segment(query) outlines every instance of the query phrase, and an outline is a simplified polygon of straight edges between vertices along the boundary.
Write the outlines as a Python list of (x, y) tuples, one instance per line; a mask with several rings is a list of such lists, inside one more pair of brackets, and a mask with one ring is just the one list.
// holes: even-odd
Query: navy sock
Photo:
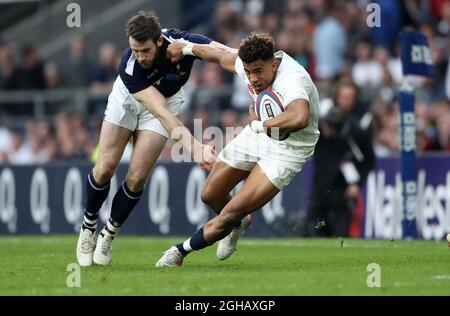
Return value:
[(183, 246), (183, 243), (180, 243), (174, 246), (177, 247), (180, 252), (185, 256), (191, 251), (186, 251)]
[(95, 222), (97, 219), (99, 211), (103, 203), (106, 199), (108, 195), (110, 186), (110, 181), (100, 186), (95, 180), (91, 171), (88, 175), (87, 179), (86, 188), (86, 196), (85, 209), (84, 216), (88, 219)]
[(176, 245), (175, 245), (180, 251), (183, 255), (187, 255), (189, 253), (194, 250), (199, 250), (207, 247), (213, 244), (207, 242), (204, 238), (204, 229), (202, 226), (202, 228), (192, 235), (193, 236), (184, 242)]
[(193, 250), (199, 250), (211, 245), (204, 239), (204, 229), (203, 227), (200, 229), (195, 233), (192, 236), (190, 240), (190, 244)]
[(114, 224), (114, 226), (118, 227), (123, 224), (128, 217), (131, 212), (138, 202), (142, 195), (143, 191), (137, 192), (132, 192), (128, 187), (125, 180), (114, 197), (111, 208), (112, 208), (111, 213), (111, 218)]

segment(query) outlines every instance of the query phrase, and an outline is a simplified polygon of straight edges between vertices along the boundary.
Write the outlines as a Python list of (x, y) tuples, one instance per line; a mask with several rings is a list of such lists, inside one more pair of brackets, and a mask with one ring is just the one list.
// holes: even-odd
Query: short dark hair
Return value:
[(139, 11), (136, 15), (130, 18), (127, 23), (126, 28), (127, 36), (130, 36), (134, 39), (139, 42), (144, 42), (151, 39), (156, 43), (161, 35), (161, 27), (157, 16), (154, 11)]
[(260, 59), (264, 61), (274, 58), (274, 49), (275, 43), (273, 38), (268, 34), (263, 33), (259, 34), (255, 32), (253, 32), (242, 41), (239, 48), (238, 55), (241, 60), (246, 63), (251, 63)]

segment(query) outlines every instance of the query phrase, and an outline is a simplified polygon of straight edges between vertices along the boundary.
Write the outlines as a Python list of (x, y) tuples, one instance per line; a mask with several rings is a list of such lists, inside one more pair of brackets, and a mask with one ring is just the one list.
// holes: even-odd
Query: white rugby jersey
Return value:
[[(262, 137), (264, 141), (270, 141), (277, 142), (283, 153), (283, 159), (294, 161), (298, 161), (300, 156), (302, 160), (310, 157), (314, 152), (314, 147), (318, 140), (320, 133), (318, 128), (319, 110), (319, 98), (317, 89), (307, 71), (296, 61), (283, 51), (279, 51), (274, 54), (277, 59), (282, 59), (278, 68), (275, 80), (269, 88), (274, 90), (281, 95), (283, 104), (286, 107), (293, 101), (297, 99), (303, 99), (309, 102), (309, 111), (310, 109), (309, 123), (307, 127), (291, 134), (286, 140), (280, 141), (273, 140), (263, 133), (258, 134), (258, 137)], [(241, 59), (237, 56), (235, 64), (236, 73), (242, 78), (247, 85), (250, 94), (256, 103), (257, 95), (246, 74)]]

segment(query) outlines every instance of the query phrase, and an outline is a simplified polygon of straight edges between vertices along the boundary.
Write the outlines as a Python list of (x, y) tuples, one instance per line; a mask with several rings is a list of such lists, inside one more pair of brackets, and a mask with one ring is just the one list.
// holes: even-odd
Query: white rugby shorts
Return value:
[(238, 136), (225, 146), (219, 154), (219, 159), (234, 168), (249, 171), (257, 164), (261, 167), (265, 174), (275, 187), (281, 190), (290, 183), (290, 182), (301, 170), (303, 165), (308, 158), (298, 157), (297, 161), (288, 160), (283, 154), (284, 149), (281, 149), (278, 145), (278, 141), (274, 140), (263, 133), (256, 133), (247, 125)]
[[(120, 78), (120, 76), (118, 76), (113, 86), (113, 88), (108, 98), (108, 103), (105, 111), (104, 120), (114, 124), (128, 129), (133, 131), (138, 130), (149, 130), (157, 133), (169, 138), (169, 134), (158, 119), (154, 116), (140, 103), (130, 94)], [(172, 114), (177, 115), (180, 111), (182, 105), (184, 101), (184, 93), (182, 88), (176, 94), (166, 99), (170, 110)]]

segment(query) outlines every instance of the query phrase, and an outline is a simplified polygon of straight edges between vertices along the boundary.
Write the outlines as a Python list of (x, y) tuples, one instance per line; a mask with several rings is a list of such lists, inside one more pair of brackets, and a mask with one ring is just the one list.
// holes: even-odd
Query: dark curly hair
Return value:
[(151, 38), (155, 44), (161, 35), (161, 27), (157, 16), (154, 11), (139, 11), (136, 15), (130, 18), (127, 23), (126, 28), (127, 36), (130, 36), (134, 39), (139, 42), (145, 42)]
[(260, 59), (264, 61), (274, 58), (274, 49), (275, 43), (273, 38), (268, 34), (260, 34), (253, 32), (242, 41), (239, 48), (238, 55), (241, 60), (246, 63), (251, 63)]

